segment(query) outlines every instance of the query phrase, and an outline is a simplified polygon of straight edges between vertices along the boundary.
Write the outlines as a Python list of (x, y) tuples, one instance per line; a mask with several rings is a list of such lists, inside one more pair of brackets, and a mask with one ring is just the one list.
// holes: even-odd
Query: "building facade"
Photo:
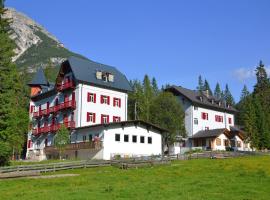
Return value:
[[(166, 91), (172, 92), (176, 97), (180, 103), (185, 113), (185, 117), (184, 119), (187, 137), (187, 140), (184, 144), (185, 147), (197, 147), (205, 149), (218, 150), (225, 150), (231, 148), (239, 150), (250, 150), (250, 145), (245, 143), (244, 136), (243, 132), (235, 127), (235, 115), (237, 111), (232, 105), (229, 105), (225, 102), (212, 96), (206, 91), (201, 92), (184, 88), (180, 86), (173, 86), (166, 89)], [(176, 147), (175, 153), (180, 152), (180, 147)]]
[[(87, 155), (89, 159), (98, 148), (105, 153), (99, 154), (98, 158), (108, 159), (112, 156), (109, 156), (106, 144), (110, 145), (107, 139), (107, 132), (101, 126), (97, 129), (96, 125), (114, 124), (127, 121), (127, 112), (128, 94), (131, 90), (129, 83), (125, 76), (115, 68), (88, 60), (76, 57), (72, 57), (62, 63), (56, 79), (56, 83), (49, 83), (41, 68), (37, 73), (33, 80), (29, 85), (31, 89), (31, 96), (29, 114), (31, 123), (28, 135), (27, 148), (27, 158), (40, 160), (55, 156), (56, 150), (53, 146), (55, 134), (62, 124), (66, 126), (71, 132), (70, 138), (71, 142), (67, 150), (69, 157), (87, 157), (81, 150), (92, 152)], [(148, 134), (147, 126), (141, 126), (141, 134)], [(110, 152), (110, 154), (124, 153), (131, 154), (127, 149), (119, 152)], [(96, 137), (103, 145), (98, 147), (94, 145)], [(150, 145), (154, 146), (158, 139)], [(156, 128), (159, 133), (162, 129)], [(160, 152), (158, 150), (151, 153)]]

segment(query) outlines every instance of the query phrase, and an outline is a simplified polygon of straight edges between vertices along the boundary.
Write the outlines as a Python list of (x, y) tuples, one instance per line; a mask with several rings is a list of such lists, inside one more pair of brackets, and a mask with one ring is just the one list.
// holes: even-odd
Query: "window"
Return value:
[(106, 115), (102, 114), (101, 117), (101, 122), (102, 124), (109, 123), (109, 115)]
[(86, 135), (83, 135), (83, 142), (87, 141), (86, 140)]
[(145, 140), (144, 136), (140, 136), (140, 143), (144, 143), (144, 138)]
[(152, 137), (148, 137), (148, 144), (152, 144)]
[(209, 130), (209, 127), (205, 127), (205, 130)]
[(231, 124), (232, 124), (232, 118), (229, 117), (228, 119), (228, 123)]
[(113, 101), (113, 106), (116, 107), (121, 107), (121, 99), (119, 98), (114, 98)]
[(241, 141), (237, 141), (237, 147), (241, 147)]
[(120, 134), (115, 134), (115, 141), (121, 142), (120, 141)]
[(229, 146), (229, 140), (225, 139), (224, 140), (224, 146), (227, 147)]
[(223, 122), (223, 116), (215, 115), (215, 121), (218, 122)]
[(118, 116), (113, 116), (113, 122), (120, 122), (121, 120), (119, 119), (122, 119)]
[(110, 97), (109, 96), (101, 95), (101, 99), (99, 100), (101, 100), (101, 104), (105, 104), (110, 105)]
[(40, 140), (37, 140), (36, 145), (37, 148), (40, 148)]
[(217, 146), (221, 146), (221, 139), (217, 138), (216, 140), (216, 144)]
[(32, 146), (32, 141), (30, 140), (28, 140), (27, 148), (31, 148)]
[(92, 134), (89, 134), (89, 141), (92, 141), (93, 137), (92, 138)]
[(132, 141), (133, 143), (137, 143), (137, 136), (135, 135), (132, 136)]
[(129, 135), (124, 135), (124, 142), (129, 142)]
[(197, 125), (198, 125), (198, 118), (194, 118), (194, 124)]
[(33, 113), (35, 108), (34, 104), (33, 106), (32, 104), (30, 107), (30, 113)]
[(194, 106), (194, 110), (198, 110), (198, 107), (196, 106)]
[(88, 93), (87, 96), (87, 102), (91, 102), (96, 103), (96, 94), (92, 93)]
[(94, 113), (87, 112), (87, 122), (91, 122), (95, 123), (96, 119), (96, 114)]
[(208, 120), (208, 113), (202, 112), (201, 114), (201, 118), (204, 120)]

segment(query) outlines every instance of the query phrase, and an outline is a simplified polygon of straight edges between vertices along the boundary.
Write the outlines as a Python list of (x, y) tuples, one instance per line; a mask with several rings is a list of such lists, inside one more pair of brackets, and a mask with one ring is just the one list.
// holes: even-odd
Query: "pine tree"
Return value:
[(221, 90), (220, 85), (221, 84), (217, 83), (214, 91), (214, 96), (216, 99), (220, 99), (221, 97), (221, 93), (222, 91)]
[(250, 94), (248, 90), (246, 85), (244, 85), (244, 86), (241, 93), (240, 101), (241, 101), (247, 98)]
[(151, 83), (153, 90), (155, 96), (157, 96), (159, 92), (159, 90), (156, 79), (153, 77)]
[(224, 94), (224, 98), (225, 100), (227, 105), (235, 105), (235, 102), (233, 97), (229, 89), (228, 83), (227, 85), (226, 83)]
[(204, 91), (208, 91), (209, 95), (211, 95), (212, 97), (213, 94), (209, 84), (207, 80), (205, 78), (203, 89)]
[(200, 74), (198, 78), (198, 84), (197, 89), (200, 93), (201, 92), (204, 90), (204, 86), (203, 82), (202, 77)]
[(144, 96), (143, 101), (141, 107), (142, 111), (140, 120), (141, 119), (147, 121), (151, 120), (150, 119), (150, 107), (154, 97), (154, 92), (149, 79), (148, 75), (145, 75), (143, 82), (143, 92)]
[(25, 134), (27, 130), (28, 118), (26, 107), (26, 99), (24, 95), (24, 88), (20, 77), (16, 67), (12, 62), (12, 56), (14, 56), (14, 52), (15, 44), (9, 37), (10, 33), (10, 19), (3, 18), (4, 13), (5, 15), (6, 10), (3, 6), (3, 1), (1, 1), (0, 14), (0, 72), (1, 70), (0, 77), (0, 140), (7, 143), (13, 150), (13, 152), (20, 152), (25, 140)]

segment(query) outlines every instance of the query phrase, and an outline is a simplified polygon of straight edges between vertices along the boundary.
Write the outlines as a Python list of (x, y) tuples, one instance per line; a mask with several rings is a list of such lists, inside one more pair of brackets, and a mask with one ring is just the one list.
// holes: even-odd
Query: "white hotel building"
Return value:
[(63, 123), (70, 131), (71, 144), (68, 145), (65, 151), (66, 158), (99, 159), (110, 159), (116, 156), (128, 157), (141, 156), (158, 155), (162, 153), (162, 138), (161, 134), (167, 130), (142, 121), (127, 121), (127, 110), (128, 94), (131, 90), (129, 83), (125, 76), (115, 68), (85, 59), (75, 57), (71, 57), (62, 63), (55, 84), (49, 84), (41, 68), (37, 73), (33, 80), (29, 85), (31, 89), (31, 96), (29, 113), (31, 121), (27, 144), (27, 158), (39, 160), (49, 159), (57, 156), (58, 152), (54, 145), (54, 135)]
[[(250, 145), (244, 141), (244, 133), (239, 129), (235, 127), (235, 115), (237, 111), (235, 108), (230, 105), (226, 105), (225, 102), (210, 95), (209, 95), (207, 91), (201, 92), (195, 90), (191, 90), (184, 88), (180, 86), (171, 86), (165, 90), (171, 92), (176, 96), (180, 103), (185, 113), (185, 126), (187, 134), (187, 141), (183, 143), (183, 147), (194, 148), (200, 148), (208, 150), (225, 150), (229, 148), (242, 151), (245, 150), (250, 150)], [(180, 149), (179, 143), (173, 149), (174, 153), (179, 153)]]

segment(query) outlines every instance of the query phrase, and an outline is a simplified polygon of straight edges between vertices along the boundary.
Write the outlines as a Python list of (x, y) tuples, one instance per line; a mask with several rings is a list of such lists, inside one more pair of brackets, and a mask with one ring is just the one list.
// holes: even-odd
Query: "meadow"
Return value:
[(247, 157), (224, 159), (199, 159), (180, 161), (175, 161), (168, 165), (141, 168), (124, 170), (113, 167), (103, 167), (84, 169), (62, 171), (52, 174), (79, 174), (79, 176), (47, 179), (27, 179), (27, 178), (8, 180), (0, 180), (0, 200), (27, 199), (27, 200), (38, 199), (64, 200), (75, 199), (155, 199), (177, 199), (198, 200), (202, 199), (209, 200), (225, 200), (229, 199), (240, 200), (270, 200), (270, 156), (254, 156), (252, 157)]

